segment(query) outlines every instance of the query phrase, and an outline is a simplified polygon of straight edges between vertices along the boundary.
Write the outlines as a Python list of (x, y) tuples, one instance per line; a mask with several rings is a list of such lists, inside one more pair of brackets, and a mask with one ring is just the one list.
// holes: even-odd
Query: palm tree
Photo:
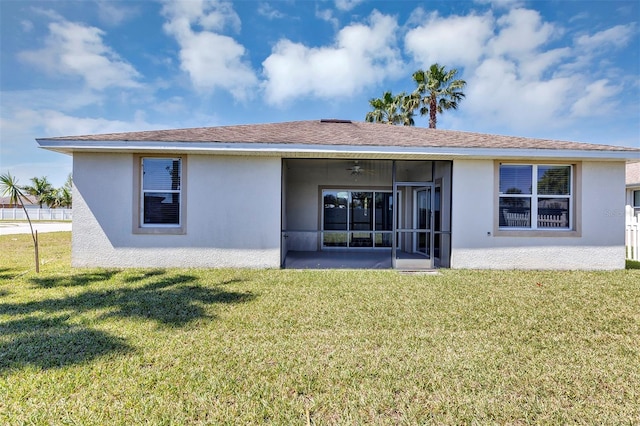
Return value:
[(63, 187), (58, 190), (57, 202), (57, 206), (64, 208), (71, 208), (72, 204), (72, 194), (70, 189), (66, 187)]
[(45, 204), (50, 208), (55, 208), (60, 207), (60, 195), (61, 189), (52, 188), (51, 190), (38, 199), (40, 205)]
[(393, 95), (390, 91), (386, 91), (381, 98), (375, 98), (368, 100), (373, 110), (367, 113), (365, 119), (368, 122), (373, 122), (389, 124), (402, 124), (406, 126), (414, 126), (413, 113), (413, 109), (409, 110), (405, 108), (407, 95), (403, 92), (397, 95)]
[(32, 186), (24, 186), (22, 189), (30, 195), (34, 196), (38, 203), (41, 209), (43, 204), (48, 204), (53, 201), (52, 194), (55, 190), (51, 184), (48, 180), (46, 176), (40, 177), (41, 178), (35, 177), (31, 178)]
[(57, 193), (56, 202), (57, 206), (65, 208), (72, 208), (72, 176), (73, 175), (69, 174), (65, 182), (64, 186), (58, 189)]
[(437, 114), (449, 109), (457, 109), (459, 103), (466, 95), (461, 91), (466, 85), (466, 81), (455, 79), (457, 73), (457, 69), (445, 70), (445, 66), (441, 66), (435, 63), (427, 70), (418, 70), (413, 75), (413, 79), (418, 86), (413, 93), (406, 98), (407, 102), (406, 108), (419, 109), (421, 116), (429, 114), (429, 128), (436, 128)]
[(49, 207), (54, 208), (62, 207), (63, 208), (72, 208), (72, 176), (73, 175), (69, 174), (63, 186), (52, 191), (51, 194), (45, 197), (44, 201)]
[(12, 176), (9, 172), (5, 174), (0, 175), (0, 188), (3, 196), (9, 196), (9, 204), (20, 204), (24, 211), (30, 226), (32, 238), (34, 243), (35, 255), (35, 267), (37, 274), (39, 271), (39, 263), (38, 242), (37, 231), (34, 231), (27, 209), (25, 207), (24, 202), (25, 196), (20, 187), (17, 183), (17, 179)]

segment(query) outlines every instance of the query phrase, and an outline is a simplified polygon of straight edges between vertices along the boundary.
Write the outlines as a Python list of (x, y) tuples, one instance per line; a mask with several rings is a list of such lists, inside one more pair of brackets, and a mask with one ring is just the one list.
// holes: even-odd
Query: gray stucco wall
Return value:
[[(192, 155), (187, 157), (185, 190), (186, 200), (186, 233), (182, 235), (154, 235), (133, 233), (134, 212), (135, 170), (132, 154), (74, 153), (74, 213), (72, 245), (72, 264), (77, 267), (233, 267), (278, 268), (280, 264), (281, 212), (284, 205), (287, 212), (284, 226), (290, 229), (318, 229), (318, 187), (345, 186), (344, 178), (322, 170), (291, 168), (282, 182), (281, 158)], [(495, 225), (495, 163), (491, 160), (455, 160), (453, 164), (451, 220), (451, 268), (538, 269), (624, 269), (624, 214), (614, 214), (625, 209), (624, 162), (581, 162), (576, 190), (575, 207), (580, 229), (568, 236), (561, 233), (539, 236), (497, 236)], [(360, 178), (353, 186), (387, 186), (390, 179), (379, 176)], [(284, 182), (287, 198), (283, 201), (280, 194)]]
[(547, 232), (538, 236), (496, 236), (495, 217), (494, 161), (490, 160), (455, 160), (453, 167), (452, 243), (451, 268), (530, 269), (623, 269), (625, 265), (624, 244), (624, 215), (611, 213), (624, 210), (624, 184), (625, 162), (599, 162), (589, 161), (581, 162), (575, 185), (576, 192), (575, 205), (578, 232), (569, 233), (561, 231)]
[(188, 155), (184, 189), (186, 197), (186, 231), (184, 235), (170, 235), (136, 234), (132, 232), (134, 217), (134, 163), (132, 154), (110, 154), (74, 153), (73, 170), (75, 188), (74, 197), (74, 218), (72, 244), (72, 264), (76, 267), (230, 267), (278, 268), (280, 264), (280, 214), (281, 162), (279, 158), (251, 157), (225, 157), (206, 155)]

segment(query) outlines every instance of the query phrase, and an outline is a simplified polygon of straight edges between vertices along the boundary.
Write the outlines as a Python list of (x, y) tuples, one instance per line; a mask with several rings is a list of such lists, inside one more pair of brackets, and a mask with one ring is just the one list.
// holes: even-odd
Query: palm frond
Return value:
[(457, 68), (446, 71), (446, 67), (434, 62), (426, 71), (421, 69), (413, 73), (412, 77), (417, 86), (412, 95), (420, 96), (420, 101), (410, 103), (414, 110), (421, 104), (419, 111), (421, 116), (430, 115), (429, 126), (435, 129), (437, 118), (437, 113), (441, 113), (448, 109), (457, 109), (459, 103), (466, 95), (461, 91), (466, 85), (466, 81), (455, 78), (458, 72)]

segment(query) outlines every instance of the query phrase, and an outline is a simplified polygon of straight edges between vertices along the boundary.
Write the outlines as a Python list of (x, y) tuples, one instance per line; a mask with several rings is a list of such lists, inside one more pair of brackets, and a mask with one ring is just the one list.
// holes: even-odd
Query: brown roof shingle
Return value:
[(45, 138), (38, 140), (83, 142), (84, 141), (119, 142), (123, 141), (144, 142), (186, 142), (233, 143), (262, 143), (337, 146), (379, 146), (465, 148), (540, 149), (565, 150), (612, 151), (640, 151), (634, 148), (605, 145), (476, 133), (459, 131), (397, 126), (373, 123), (355, 122), (340, 120), (315, 120), (260, 124), (256, 124), (133, 132)]

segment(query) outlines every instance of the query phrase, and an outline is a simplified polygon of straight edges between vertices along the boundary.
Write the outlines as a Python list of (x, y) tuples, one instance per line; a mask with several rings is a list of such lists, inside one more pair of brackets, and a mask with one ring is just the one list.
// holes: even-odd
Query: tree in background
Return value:
[(32, 185), (27, 185), (22, 188), (26, 193), (35, 197), (41, 209), (44, 203), (45, 204), (49, 205), (54, 202), (55, 198), (55, 190), (51, 184), (48, 180), (46, 176), (40, 177), (41, 178), (35, 177), (31, 178)]
[(413, 110), (406, 109), (406, 94), (403, 92), (397, 95), (393, 95), (390, 91), (386, 91), (381, 98), (376, 98), (370, 99), (369, 103), (373, 110), (367, 113), (365, 119), (368, 122), (372, 122), (390, 124), (402, 124), (406, 126), (414, 126), (413, 114)]
[(62, 187), (54, 189), (49, 196), (46, 197), (44, 201), (51, 208), (72, 208), (72, 176), (73, 175), (69, 174), (65, 183)]
[(39, 273), (39, 263), (38, 242), (37, 231), (34, 232), (33, 226), (24, 203), (25, 196), (17, 182), (17, 180), (8, 172), (5, 174), (0, 175), (0, 190), (3, 196), (8, 196), (10, 204), (19, 204), (23, 209), (28, 220), (34, 245), (35, 255), (35, 264), (36, 272)]
[(417, 86), (413, 93), (407, 97), (407, 103), (406, 108), (412, 110), (419, 109), (420, 116), (429, 115), (429, 128), (436, 128), (437, 114), (449, 109), (457, 109), (459, 103), (464, 99), (465, 95), (462, 90), (466, 85), (465, 80), (455, 79), (458, 69), (453, 69), (446, 71), (445, 67), (435, 63), (427, 70), (419, 70), (414, 73), (412, 77)]
[(73, 175), (69, 174), (63, 186), (57, 190), (56, 206), (64, 208), (72, 208), (72, 176)]
[(448, 70), (436, 63), (426, 70), (419, 70), (413, 73), (412, 77), (417, 86), (411, 94), (407, 95), (403, 92), (394, 96), (390, 91), (386, 91), (381, 98), (374, 98), (369, 101), (372, 111), (368, 112), (365, 118), (366, 122), (372, 122), (390, 124), (402, 124), (406, 126), (411, 126), (415, 125), (413, 117), (417, 109), (421, 116), (429, 115), (429, 128), (436, 128), (437, 114), (449, 109), (457, 109), (458, 105), (466, 95), (461, 90), (467, 85), (464, 80), (456, 79), (457, 69)]

